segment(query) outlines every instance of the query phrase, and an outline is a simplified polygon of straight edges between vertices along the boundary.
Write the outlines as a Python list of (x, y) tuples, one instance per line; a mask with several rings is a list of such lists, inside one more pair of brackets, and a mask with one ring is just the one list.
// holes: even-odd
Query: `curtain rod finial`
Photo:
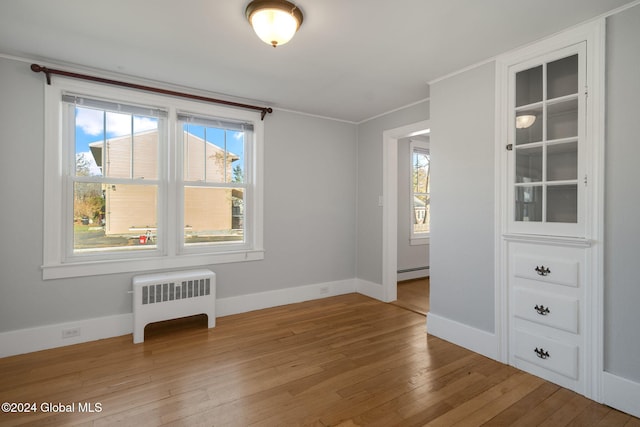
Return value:
[(45, 67), (43, 67), (37, 64), (31, 64), (30, 69), (34, 72), (44, 72), (46, 76), (47, 84), (50, 85), (51, 83), (51, 76), (49, 70)]
[(265, 120), (264, 119), (267, 113), (272, 113), (273, 111), (274, 110), (270, 107), (265, 107), (267, 108), (263, 108), (261, 112), (261, 120)]

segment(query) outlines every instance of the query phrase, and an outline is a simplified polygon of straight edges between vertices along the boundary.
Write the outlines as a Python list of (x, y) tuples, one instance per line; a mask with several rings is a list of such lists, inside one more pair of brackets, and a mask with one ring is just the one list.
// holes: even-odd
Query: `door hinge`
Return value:
[(512, 151), (513, 149), (513, 144), (507, 144), (506, 146), (506, 150), (508, 151)]
[(584, 180), (584, 185), (587, 186), (588, 184), (588, 177), (585, 173)]

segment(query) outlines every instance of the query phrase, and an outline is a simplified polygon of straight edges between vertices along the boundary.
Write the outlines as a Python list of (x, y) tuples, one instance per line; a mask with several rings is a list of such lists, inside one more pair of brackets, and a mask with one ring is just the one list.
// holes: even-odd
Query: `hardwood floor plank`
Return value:
[(560, 387), (552, 383), (544, 382), (538, 387), (526, 396), (483, 424), (483, 426), (488, 427), (511, 426), (518, 420), (522, 419), (526, 420), (532, 412), (533, 409), (550, 396), (557, 391)]
[(397, 283), (397, 299), (393, 304), (402, 307), (420, 314), (426, 315), (429, 310), (429, 296), (430, 286), (429, 277), (414, 279), (413, 280), (401, 281)]
[(632, 418), (628, 415), (614, 410), (611, 410), (608, 414), (597, 423), (596, 426), (600, 427), (617, 426), (624, 425)]
[(484, 405), (479, 409), (454, 425), (458, 426), (472, 425), (477, 426), (484, 423), (520, 400), (537, 388), (543, 381), (542, 379), (528, 376), (516, 387), (511, 390), (506, 394), (500, 395), (495, 399)]
[(612, 409), (604, 405), (602, 405), (592, 401), (588, 401), (588, 403), (584, 409), (574, 418), (566, 425), (572, 427), (583, 427), (594, 426), (598, 424)]
[(459, 404), (452, 404), (454, 409), (426, 424), (428, 426), (452, 426), (460, 422), (464, 422), (465, 418), (470, 418), (472, 414), (499, 398), (504, 398), (506, 394), (512, 393), (522, 384), (535, 379), (525, 373), (516, 373), (498, 384), (479, 394), (474, 397)]
[(578, 393), (571, 392), (571, 397), (560, 408), (544, 420), (544, 423), (548, 423), (550, 425), (560, 425), (564, 426), (568, 425), (589, 405), (590, 401), (577, 394)]
[[(515, 427), (529, 427), (541, 425), (549, 422), (550, 417), (556, 414), (556, 412), (564, 408), (570, 400), (578, 395), (570, 390), (562, 388), (560, 388), (554, 393), (530, 410), (527, 413), (524, 417), (513, 421), (512, 425)], [(562, 425), (558, 420), (555, 425)], [(548, 425), (554, 425), (549, 423)]]

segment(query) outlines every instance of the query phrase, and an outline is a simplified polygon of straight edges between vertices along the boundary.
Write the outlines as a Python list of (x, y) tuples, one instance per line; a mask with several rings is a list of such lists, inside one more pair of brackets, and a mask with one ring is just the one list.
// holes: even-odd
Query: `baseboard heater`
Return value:
[(200, 314), (206, 314), (208, 318), (208, 328), (215, 327), (216, 283), (216, 276), (212, 271), (205, 269), (192, 270), (140, 275), (133, 277), (133, 313), (134, 317), (133, 342), (140, 343), (144, 341), (144, 329), (147, 324), (160, 321)]
[(408, 269), (397, 270), (397, 272), (398, 274), (411, 272), (425, 270), (429, 270), (429, 266), (422, 266), (424, 267), (406, 268)]

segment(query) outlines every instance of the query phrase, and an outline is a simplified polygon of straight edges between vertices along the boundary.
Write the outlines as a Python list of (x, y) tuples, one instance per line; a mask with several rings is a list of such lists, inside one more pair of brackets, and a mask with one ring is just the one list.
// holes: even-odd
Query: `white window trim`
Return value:
[(409, 202), (409, 213), (410, 217), (409, 221), (410, 233), (410, 246), (428, 245), (430, 242), (430, 232), (422, 232), (418, 233), (414, 232), (413, 223), (413, 180), (413, 157), (414, 149), (418, 148), (419, 149), (429, 151), (430, 149), (430, 143), (425, 141), (411, 140), (409, 150), (409, 163), (410, 167), (409, 182), (409, 189), (410, 193)]
[[(259, 260), (264, 258), (263, 235), (263, 189), (264, 125), (259, 112), (231, 108), (107, 86), (59, 77), (54, 80), (51, 85), (45, 85), (44, 94), (45, 107), (44, 192), (43, 280), (162, 269), (181, 268), (215, 264)], [(61, 97), (64, 92), (68, 92), (155, 106), (167, 110), (170, 118), (168, 132), (175, 137), (178, 131), (175, 125), (176, 111), (190, 111), (204, 115), (251, 122), (254, 126), (253, 139), (253, 152), (247, 154), (248, 169), (253, 175), (252, 189), (248, 193), (252, 210), (244, 221), (250, 231), (245, 248), (232, 247), (225, 251), (218, 248), (206, 253), (179, 253), (177, 241), (172, 242), (152, 255), (131, 257), (121, 253), (107, 256), (99, 260), (65, 259), (64, 204), (66, 200), (62, 184), (63, 172), (62, 109)], [(177, 170), (176, 159), (180, 158), (177, 152), (177, 144), (169, 144), (168, 149), (174, 151), (162, 153), (160, 160), (168, 170), (168, 180), (160, 185), (166, 196), (166, 204), (160, 207), (159, 224), (176, 224), (178, 214), (165, 206), (176, 206), (177, 201), (176, 182)]]

